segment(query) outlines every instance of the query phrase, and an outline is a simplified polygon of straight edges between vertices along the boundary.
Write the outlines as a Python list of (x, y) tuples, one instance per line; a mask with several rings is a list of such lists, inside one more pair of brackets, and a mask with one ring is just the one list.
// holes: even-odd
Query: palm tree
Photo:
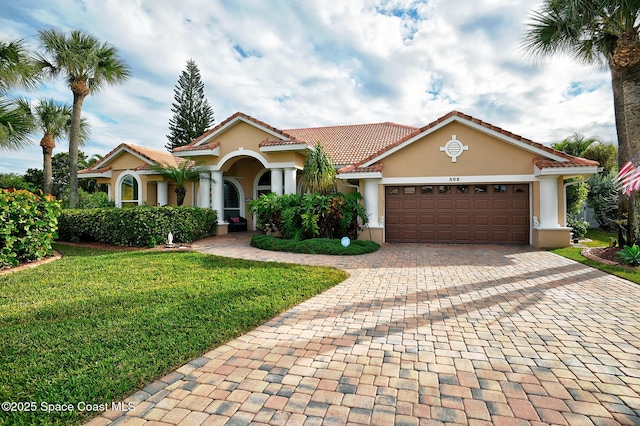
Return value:
[(8, 91), (16, 87), (33, 88), (37, 81), (37, 74), (33, 58), (22, 40), (13, 40), (9, 41), (0, 41), (0, 150), (15, 150), (30, 144), (28, 136), (32, 128), (33, 123), (28, 102), (22, 99), (14, 100), (9, 99), (5, 96)]
[(85, 97), (100, 90), (106, 84), (112, 85), (122, 83), (131, 75), (128, 65), (119, 57), (116, 48), (106, 43), (102, 43), (96, 38), (80, 30), (72, 30), (69, 34), (53, 29), (39, 31), (40, 44), (48, 58), (41, 54), (39, 58), (39, 64), (44, 72), (52, 76), (63, 75), (73, 94), (73, 103), (71, 125), (69, 136), (70, 176), (69, 180), (70, 196), (69, 204), (71, 208), (76, 208), (78, 200), (78, 149), (80, 138), (80, 126), (82, 105)]
[(552, 144), (552, 147), (557, 150), (561, 151), (574, 156), (582, 157), (584, 152), (590, 145), (595, 144), (602, 143), (602, 140), (596, 136), (587, 138), (582, 134), (578, 133), (574, 133), (574, 134), (566, 138), (559, 142)]
[[(596, 64), (607, 63), (611, 73), (618, 142), (618, 163), (620, 167), (637, 156), (640, 151), (640, 9), (640, 2), (627, 0), (544, 0), (540, 10), (533, 13), (524, 36), (523, 47), (532, 54), (540, 56), (547, 56), (558, 53), (568, 53), (581, 62)], [(638, 226), (634, 212), (640, 212), (637, 194), (623, 203), (628, 215), (628, 228), (630, 239), (634, 238)]]
[(175, 182), (175, 191), (177, 198), (177, 205), (180, 206), (183, 204), (187, 191), (185, 187), (185, 183), (200, 180), (200, 174), (206, 170), (197, 166), (192, 161), (182, 161), (177, 167), (158, 164), (150, 166), (150, 170), (154, 171), (160, 175)]
[(301, 177), (302, 186), (304, 191), (310, 193), (316, 193), (326, 195), (335, 192), (336, 186), (336, 171), (331, 158), (324, 150), (318, 141), (315, 149), (307, 154), (304, 165), (304, 168)]
[[(56, 145), (55, 140), (68, 135), (71, 127), (72, 108), (67, 105), (57, 105), (52, 99), (46, 99), (41, 101), (35, 106), (33, 114), (36, 128), (44, 134), (40, 142), (43, 152), (43, 192), (50, 195), (52, 191), (52, 152)], [(80, 138), (79, 143), (82, 144), (89, 138), (89, 130), (87, 121), (82, 117), (80, 124)]]

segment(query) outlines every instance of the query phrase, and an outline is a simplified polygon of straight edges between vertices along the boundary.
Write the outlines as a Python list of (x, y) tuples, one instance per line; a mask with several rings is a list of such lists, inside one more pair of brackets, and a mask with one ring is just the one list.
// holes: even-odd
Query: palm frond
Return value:
[(23, 148), (32, 144), (29, 135), (33, 129), (34, 124), (33, 117), (30, 112), (29, 106), (27, 101), (23, 99), (15, 100), (0, 97), (0, 150), (11, 151)]

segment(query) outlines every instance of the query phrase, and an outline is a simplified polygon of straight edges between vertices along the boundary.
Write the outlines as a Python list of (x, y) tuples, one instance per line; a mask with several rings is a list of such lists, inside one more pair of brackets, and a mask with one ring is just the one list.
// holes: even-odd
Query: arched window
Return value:
[(240, 194), (235, 184), (225, 179), (224, 184), (224, 216), (225, 221), (228, 221), (229, 217), (236, 217), (241, 216), (241, 211)]
[(141, 204), (140, 183), (138, 177), (127, 172), (120, 177), (117, 189), (116, 199), (118, 207), (133, 207)]
[(272, 191), (271, 186), (271, 170), (265, 170), (259, 178), (256, 187), (256, 198), (263, 194), (267, 194)]

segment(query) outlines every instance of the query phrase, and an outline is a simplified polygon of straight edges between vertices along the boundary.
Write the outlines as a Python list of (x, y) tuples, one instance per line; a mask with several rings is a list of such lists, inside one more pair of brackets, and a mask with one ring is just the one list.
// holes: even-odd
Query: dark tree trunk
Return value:
[(176, 186), (175, 191), (177, 198), (177, 204), (178, 206), (182, 206), (183, 205), (187, 190), (183, 187), (177, 187)]
[(89, 90), (85, 81), (76, 81), (71, 84), (72, 92), (74, 97), (73, 104), (71, 128), (69, 135), (69, 187), (70, 191), (69, 208), (76, 208), (78, 204), (78, 156), (80, 129), (81, 113), (83, 101), (85, 97), (89, 94)]
[[(610, 61), (612, 76), (616, 125), (618, 136), (618, 160), (620, 168), (628, 161), (633, 161), (637, 167), (640, 151), (640, 41), (634, 32), (624, 35), (619, 39), (614, 53)], [(640, 212), (640, 200), (637, 191), (630, 196), (621, 195), (620, 210), (621, 219), (626, 219), (622, 215), (626, 213), (628, 236), (627, 244), (631, 244), (636, 237), (636, 233), (639, 229), (638, 216)]]
[(52, 190), (52, 154), (55, 144), (52, 134), (45, 134), (40, 143), (43, 151), (43, 184), (42, 188), (44, 194), (51, 194)]

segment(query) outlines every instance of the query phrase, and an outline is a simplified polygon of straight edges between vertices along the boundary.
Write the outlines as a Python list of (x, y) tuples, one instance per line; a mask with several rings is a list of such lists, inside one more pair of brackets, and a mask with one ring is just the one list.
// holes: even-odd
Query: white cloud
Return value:
[[(188, 58), (198, 63), (217, 122), (240, 110), (279, 128), (388, 121), (421, 126), (455, 109), (543, 143), (559, 140), (577, 131), (611, 140), (615, 138), (611, 91), (608, 72), (575, 64), (570, 58), (556, 57), (534, 64), (522, 53), (519, 40), (529, 13), (539, 5), (525, 0), (481, 0), (458, 7), (443, 0), (329, 0), (321, 2), (268, 2), (252, 0), (232, 1), (111, 0), (107, 2), (96, 0), (26, 0), (5, 5), (4, 17), (0, 19), (0, 38), (26, 37), (35, 41), (38, 30), (52, 26), (64, 29), (80, 28), (117, 47), (132, 70), (133, 77), (123, 86), (108, 87), (87, 99), (83, 109), (93, 128), (92, 140), (83, 150), (89, 154), (105, 153), (123, 140), (164, 150), (174, 86)], [(37, 147), (7, 155), (0, 153), (0, 172), (22, 172), (29, 167), (41, 167), (41, 150)], [(61, 82), (49, 83), (42, 93), (61, 101), (71, 102), (71, 93)]]

